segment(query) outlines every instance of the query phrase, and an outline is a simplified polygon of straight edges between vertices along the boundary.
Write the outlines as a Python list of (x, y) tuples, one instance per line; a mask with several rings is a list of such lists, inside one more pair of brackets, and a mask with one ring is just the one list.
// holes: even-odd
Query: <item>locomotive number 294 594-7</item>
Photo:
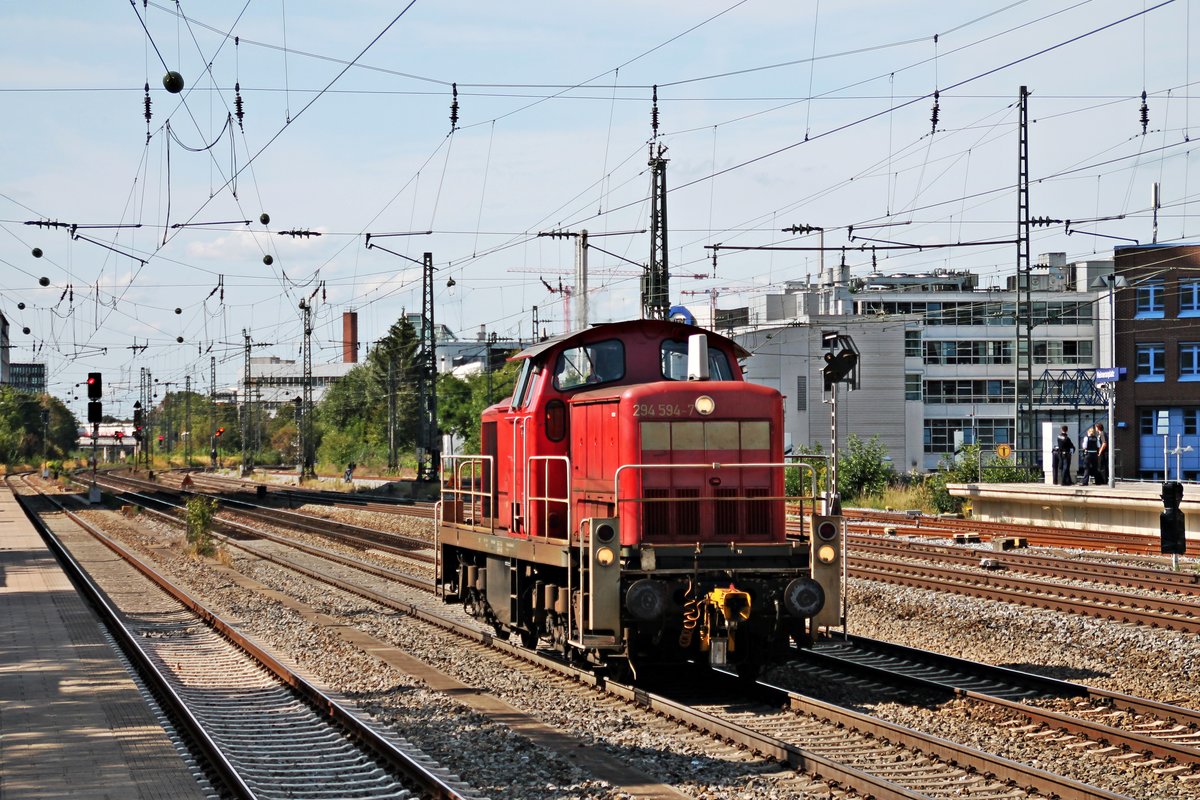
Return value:
[(633, 406), (633, 417), (679, 417), (693, 415), (695, 408), (694, 404), (648, 403), (638, 403)]

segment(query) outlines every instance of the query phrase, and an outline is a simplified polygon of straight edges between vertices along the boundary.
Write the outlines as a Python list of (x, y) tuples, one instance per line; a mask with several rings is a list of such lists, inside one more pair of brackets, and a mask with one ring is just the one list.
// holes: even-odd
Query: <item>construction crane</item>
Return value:
[(575, 287), (568, 285), (564, 286), (560, 278), (556, 289), (543, 278), (539, 278), (549, 293), (561, 294), (563, 307), (563, 333), (569, 332), (572, 328), (572, 323), (571, 300), (573, 296)]
[[(574, 270), (558, 269), (548, 269), (536, 267), (514, 267), (507, 270), (508, 272), (537, 274), (548, 292), (562, 296), (564, 333), (573, 329), (574, 320), (573, 311), (577, 286), (564, 284), (559, 277), (557, 289), (541, 275), (575, 275)], [(591, 274), (600, 278), (613, 277), (641, 277), (645, 275), (645, 269), (634, 270), (630, 269), (612, 269), (595, 272)], [(701, 280), (711, 279), (709, 275), (702, 273), (680, 273), (670, 275), (674, 277)]]

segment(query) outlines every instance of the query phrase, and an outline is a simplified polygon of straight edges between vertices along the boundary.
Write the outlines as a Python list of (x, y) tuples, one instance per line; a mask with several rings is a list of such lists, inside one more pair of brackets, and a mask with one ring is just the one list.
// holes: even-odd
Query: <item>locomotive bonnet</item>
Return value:
[[(483, 412), (480, 454), (444, 457), (437, 546), (439, 592), (504, 635), (515, 633), (528, 648), (546, 644), (572, 659), (629, 674), (692, 662), (734, 666), (744, 676), (754, 676), (762, 666), (787, 658), (794, 645), (809, 646), (822, 629), (840, 625), (842, 520), (825, 515), (811, 466), (786, 460), (783, 451), (783, 397), (776, 389), (746, 382), (738, 359), (750, 355), (733, 340), (690, 325), (654, 319), (599, 325), (538, 343), (513, 357), (522, 365), (512, 396)], [(812, 494), (786, 497), (785, 472), (799, 469)]]

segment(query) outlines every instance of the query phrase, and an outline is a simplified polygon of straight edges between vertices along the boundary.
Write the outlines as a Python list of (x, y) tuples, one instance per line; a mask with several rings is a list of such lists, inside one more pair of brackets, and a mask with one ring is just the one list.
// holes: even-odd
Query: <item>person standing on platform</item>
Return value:
[(1098, 422), (1094, 424), (1099, 447), (1097, 456), (1098, 466), (1098, 474), (1100, 479), (1100, 483), (1107, 485), (1109, 481), (1108, 470), (1108, 445), (1107, 436), (1102, 423)]
[(1099, 486), (1100, 478), (1098, 466), (1099, 441), (1094, 427), (1089, 427), (1082, 446), (1084, 458), (1084, 469), (1080, 477), (1080, 485), (1088, 485), (1089, 477)]
[(1071, 464), (1076, 448), (1069, 433), (1067, 425), (1062, 425), (1056, 444), (1056, 450), (1058, 458), (1058, 473), (1055, 477), (1055, 482), (1061, 485), (1072, 485)]

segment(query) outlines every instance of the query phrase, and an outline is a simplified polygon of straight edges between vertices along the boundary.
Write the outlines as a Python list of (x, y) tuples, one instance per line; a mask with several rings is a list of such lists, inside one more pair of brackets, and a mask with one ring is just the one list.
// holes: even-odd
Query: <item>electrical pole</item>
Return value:
[(302, 459), (301, 478), (316, 477), (312, 419), (313, 407), (312, 394), (311, 319), (312, 307), (307, 301), (301, 301), (300, 306), (303, 312), (303, 393), (301, 405), (301, 423), (300, 428)]
[(669, 311), (669, 288), (667, 224), (666, 147), (657, 141), (658, 125), (657, 86), (653, 91), (652, 122), (652, 138), (649, 146), (650, 150), (649, 164), (651, 176), (651, 217), (650, 224), (651, 250), (649, 266), (643, 281), (642, 299), (643, 303), (643, 317), (649, 319), (666, 319)]
[(189, 375), (185, 377), (185, 419), (183, 436), (185, 437), (185, 466), (191, 467), (191, 377)]
[(210, 401), (209, 411), (210, 435), (210, 456), (213, 470), (217, 468), (217, 456), (215, 434), (215, 391), (216, 369), (216, 356), (210, 356), (210, 393), (209, 397)]
[(398, 470), (398, 456), (396, 442), (396, 397), (394, 361), (389, 360), (387, 377), (388, 395), (388, 470)]
[(437, 417), (437, 390), (436, 334), (433, 295), (433, 254), (427, 251), (423, 256), (423, 296), (421, 341), (418, 368), (418, 388), (419, 416), (417, 481), (438, 481), (440, 469), (440, 452), (441, 448)]
[(244, 477), (252, 468), (251, 461), (252, 457), (249, 451), (250, 426), (251, 382), (251, 337), (246, 329), (242, 329), (244, 348), (243, 383), (241, 409), (241, 473)]
[[(1032, 351), (1032, 316), (1030, 242), (1030, 228), (1028, 106), (1028, 88), (1021, 85), (1019, 97), (1019, 130), (1017, 197), (1018, 227), (1016, 270), (1017, 276), (1014, 301), (1016, 338), (1014, 342), (1015, 384), (1014, 445), (1021, 463), (1028, 465), (1035, 462), (1033, 440), (1034, 422), (1031, 418), (1033, 413)], [(1024, 362), (1022, 358), (1022, 341), (1024, 345)]]
[(150, 470), (153, 433), (154, 428), (151, 417), (153, 411), (151, 374), (144, 366), (140, 371), (141, 381), (140, 386), (142, 406), (144, 410), (145, 418), (142, 445), (143, 455), (147, 470)]

